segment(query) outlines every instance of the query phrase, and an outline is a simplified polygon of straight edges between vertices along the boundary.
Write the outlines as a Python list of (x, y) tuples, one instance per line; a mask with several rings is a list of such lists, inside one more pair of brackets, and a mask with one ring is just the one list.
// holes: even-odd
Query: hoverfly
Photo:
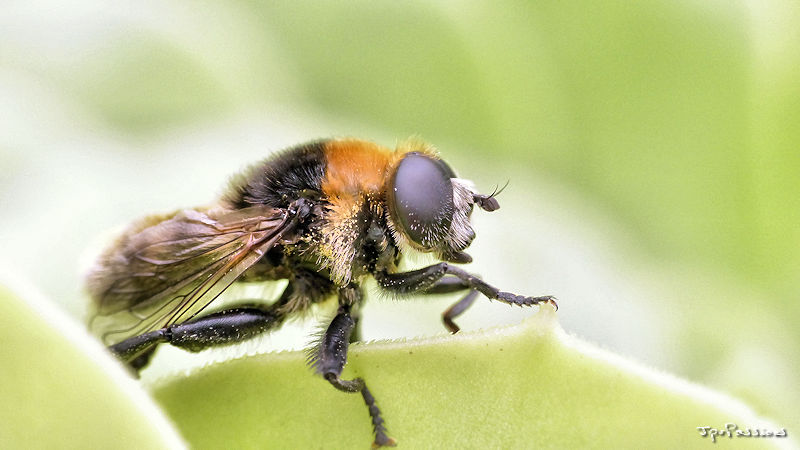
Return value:
[[(430, 145), (416, 140), (403, 141), (394, 151), (366, 141), (353, 139), (331, 139), (302, 144), (280, 152), (235, 177), (223, 198), (213, 207), (181, 210), (172, 214), (148, 217), (130, 226), (100, 258), (88, 276), (88, 290), (95, 306), (90, 326), (109, 346), (110, 351), (136, 371), (146, 366), (158, 343), (166, 343), (190, 351), (237, 342), (279, 327), (286, 318), (332, 296), (338, 297), (338, 312), (310, 352), (309, 363), (317, 373), (339, 390), (362, 395), (371, 416), (376, 446), (395, 445), (387, 434), (382, 415), (363, 378), (341, 379), (349, 343), (357, 339), (358, 311), (364, 300), (362, 282), (371, 275), (382, 289), (396, 294), (466, 292), (464, 297), (442, 314), (446, 328), (455, 334), (459, 329), (453, 320), (471, 305), (478, 294), (513, 305), (556, 304), (551, 296), (529, 297), (503, 292), (454, 265), (472, 262), (465, 250), (476, 236), (469, 220), (474, 206), (489, 212), (500, 208), (496, 196), (479, 194), (468, 180), (459, 178)], [(288, 279), (288, 285), (276, 301), (267, 305), (246, 303), (212, 313), (202, 313), (231, 284), (242, 281), (266, 281)], [(441, 262), (411, 272), (397, 270), (403, 254), (411, 250), (434, 254)]]

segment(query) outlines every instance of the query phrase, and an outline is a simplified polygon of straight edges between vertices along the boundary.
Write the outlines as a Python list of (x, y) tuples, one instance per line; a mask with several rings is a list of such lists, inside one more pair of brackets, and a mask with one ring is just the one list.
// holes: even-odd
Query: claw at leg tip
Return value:
[(376, 449), (382, 447), (395, 447), (397, 443), (396, 440), (390, 437), (384, 437), (380, 443), (379, 444), (378, 439), (375, 440), (372, 445), (372, 449)]

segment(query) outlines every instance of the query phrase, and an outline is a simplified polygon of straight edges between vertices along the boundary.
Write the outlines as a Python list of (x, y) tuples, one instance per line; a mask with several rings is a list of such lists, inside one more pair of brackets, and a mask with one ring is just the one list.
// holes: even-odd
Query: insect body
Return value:
[[(333, 296), (338, 296), (338, 311), (317, 344), (310, 350), (309, 362), (316, 372), (340, 391), (361, 393), (372, 419), (376, 446), (395, 445), (387, 435), (382, 416), (363, 379), (344, 380), (339, 377), (346, 362), (348, 344), (357, 339), (358, 310), (364, 299), (361, 283), (368, 276), (374, 277), (380, 287), (395, 294), (465, 292), (464, 298), (443, 313), (444, 324), (453, 333), (459, 330), (453, 319), (472, 304), (478, 293), (506, 303), (526, 306), (545, 302), (554, 303), (552, 297), (527, 297), (503, 292), (452, 264), (472, 261), (465, 251), (475, 236), (469, 220), (474, 206), (490, 212), (500, 208), (495, 196), (476, 193), (470, 182), (459, 178), (428, 144), (408, 140), (393, 151), (359, 139), (322, 140), (290, 148), (256, 165), (235, 178), (225, 196), (212, 208), (182, 210), (170, 215), (149, 217), (133, 225), (102, 255), (87, 279), (95, 311), (90, 325), (116, 355), (136, 371), (144, 367), (158, 344), (165, 343), (192, 351), (240, 341), (278, 327), (290, 315)], [(288, 285), (278, 300), (269, 305), (246, 303), (211, 314), (202, 311), (236, 281), (265, 281), (287, 279)], [(401, 272), (397, 268), (403, 253), (412, 249), (433, 254), (442, 262), (413, 271)]]

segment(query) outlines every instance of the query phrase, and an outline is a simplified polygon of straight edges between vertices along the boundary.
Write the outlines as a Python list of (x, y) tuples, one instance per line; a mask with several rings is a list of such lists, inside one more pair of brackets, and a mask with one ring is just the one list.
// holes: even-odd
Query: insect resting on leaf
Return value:
[[(459, 178), (429, 145), (415, 139), (401, 143), (395, 151), (358, 139), (331, 139), (302, 144), (276, 154), (235, 177), (223, 198), (213, 207), (181, 210), (172, 214), (148, 217), (130, 226), (100, 258), (88, 276), (87, 283), (94, 309), (90, 326), (116, 356), (136, 371), (146, 366), (157, 345), (163, 342), (189, 351), (238, 342), (279, 327), (287, 317), (331, 297), (338, 296), (338, 312), (309, 352), (309, 363), (317, 373), (339, 390), (361, 394), (371, 415), (376, 447), (396, 444), (387, 434), (381, 413), (363, 378), (341, 379), (349, 343), (358, 339), (359, 309), (365, 299), (361, 285), (367, 276), (374, 277), (380, 288), (400, 296), (413, 293), (436, 294), (463, 291), (465, 296), (442, 314), (445, 325), (453, 334), (460, 329), (452, 320), (466, 310), (479, 294), (513, 305), (556, 304), (551, 296), (529, 297), (503, 292), (452, 264), (471, 263), (471, 257), (464, 252), (475, 236), (469, 219), (475, 205), (488, 212), (500, 208), (495, 196), (478, 194), (470, 181)], [(288, 280), (288, 285), (274, 304), (245, 303), (210, 314), (202, 312), (232, 283), (244, 281)], [(397, 267), (404, 252), (412, 250), (434, 254), (441, 262), (416, 270), (400, 272)]]

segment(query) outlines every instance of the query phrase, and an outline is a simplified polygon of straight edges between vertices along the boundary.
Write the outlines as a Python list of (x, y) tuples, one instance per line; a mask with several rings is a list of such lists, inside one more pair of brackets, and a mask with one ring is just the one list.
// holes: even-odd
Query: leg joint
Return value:
[(363, 379), (359, 378), (356, 378), (352, 380), (345, 380), (341, 379), (338, 375), (332, 372), (328, 372), (323, 377), (337, 389), (341, 391), (346, 392), (353, 393), (362, 391), (365, 385)]

